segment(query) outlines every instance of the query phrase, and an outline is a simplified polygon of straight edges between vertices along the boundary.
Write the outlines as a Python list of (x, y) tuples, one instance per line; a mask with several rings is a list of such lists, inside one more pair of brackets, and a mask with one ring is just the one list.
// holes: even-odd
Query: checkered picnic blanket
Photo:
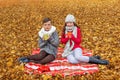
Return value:
[[(62, 76), (71, 75), (82, 75), (87, 73), (91, 74), (99, 71), (98, 65), (96, 64), (83, 63), (75, 64), (68, 63), (67, 59), (66, 58), (62, 58), (61, 53), (62, 55), (63, 49), (64, 48), (58, 48), (58, 52), (56, 60), (55, 60), (52, 62), (48, 64), (44, 65), (33, 63), (32, 62), (25, 64), (25, 73), (30, 74), (48, 74), (53, 76), (57, 74), (61, 74)], [(88, 56), (92, 56), (92, 51), (88, 50), (83, 48), (83, 55)], [(40, 50), (38, 47), (37, 49), (33, 49), (32, 54), (32, 55), (37, 54), (41, 51)]]

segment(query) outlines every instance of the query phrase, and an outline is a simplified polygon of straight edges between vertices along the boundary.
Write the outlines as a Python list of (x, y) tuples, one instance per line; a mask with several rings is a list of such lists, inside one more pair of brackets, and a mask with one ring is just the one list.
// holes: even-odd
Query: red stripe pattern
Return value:
[[(57, 74), (61, 74), (62, 76), (71, 75), (82, 75), (87, 73), (91, 74), (99, 71), (98, 65), (94, 64), (84, 63), (76, 64), (72, 64), (68, 63), (67, 59), (66, 58), (62, 58), (61, 53), (62, 55), (63, 50), (62, 48), (58, 48), (58, 52), (56, 60), (55, 60), (52, 62), (48, 64), (44, 65), (36, 64), (31, 62), (26, 64), (25, 65), (25, 73), (30, 74), (49, 74), (53, 76), (55, 76)], [(83, 48), (83, 55), (88, 56), (92, 56), (92, 51), (88, 50), (87, 50)], [(40, 50), (38, 47), (37, 49), (33, 49), (32, 54), (32, 55), (37, 54), (41, 51)]]

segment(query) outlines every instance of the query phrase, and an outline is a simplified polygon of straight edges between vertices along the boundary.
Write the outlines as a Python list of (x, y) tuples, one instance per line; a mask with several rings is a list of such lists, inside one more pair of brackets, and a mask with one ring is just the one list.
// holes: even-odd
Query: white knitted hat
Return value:
[(68, 14), (65, 19), (65, 22), (75, 22), (75, 17), (73, 15), (69, 14)]

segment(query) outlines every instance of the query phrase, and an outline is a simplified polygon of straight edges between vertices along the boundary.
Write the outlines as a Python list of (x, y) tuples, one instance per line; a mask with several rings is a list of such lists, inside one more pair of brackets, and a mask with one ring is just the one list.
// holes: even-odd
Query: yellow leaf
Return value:
[(9, 67), (13, 65), (13, 63), (14, 62), (10, 61), (8, 62), (7, 63), (8, 68)]
[(51, 78), (53, 76), (47, 75), (42, 75), (43, 80), (47, 80)]

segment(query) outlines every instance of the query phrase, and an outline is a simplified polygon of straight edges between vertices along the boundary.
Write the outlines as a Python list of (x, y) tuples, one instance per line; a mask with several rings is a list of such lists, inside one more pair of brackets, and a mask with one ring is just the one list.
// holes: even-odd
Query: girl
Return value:
[(42, 64), (50, 63), (51, 61), (55, 60), (56, 54), (57, 54), (57, 50), (59, 43), (59, 39), (56, 29), (56, 27), (52, 26), (51, 21), (49, 18), (45, 18), (43, 21), (42, 29), (39, 31), (39, 41), (40, 53), (35, 55), (32, 55), (27, 57), (23, 57), (18, 60), (21, 62), (33, 62), (37, 63)]
[(65, 25), (63, 31), (63, 33), (61, 37), (61, 42), (65, 44), (64, 52), (63, 52), (62, 56), (67, 58), (68, 60), (68, 62), (75, 64), (82, 62), (92, 63), (106, 65), (110, 63), (106, 60), (101, 60), (99, 56), (91, 56), (93, 57), (83, 56), (82, 54), (82, 50), (80, 45), (81, 43), (81, 33), (80, 28), (76, 25), (74, 16), (70, 14), (68, 14), (65, 19)]

